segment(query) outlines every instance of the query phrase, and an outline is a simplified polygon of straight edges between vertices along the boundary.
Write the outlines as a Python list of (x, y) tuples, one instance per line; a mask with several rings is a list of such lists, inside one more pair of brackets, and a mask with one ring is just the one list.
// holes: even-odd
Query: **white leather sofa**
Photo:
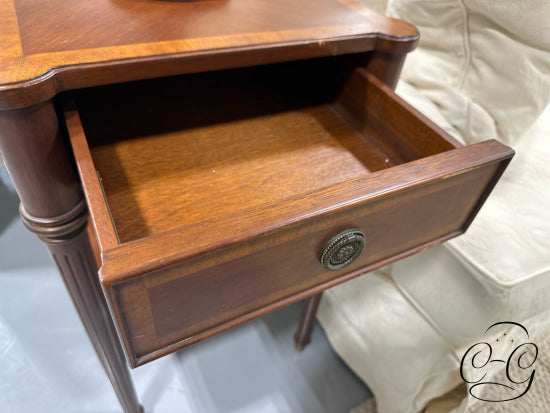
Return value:
[(363, 0), (364, 4), (415, 24), (421, 32), (419, 47), (408, 56), (397, 92), (459, 140), (466, 143), (495, 138), (516, 149), (516, 156), (467, 233), (461, 237), (329, 290), (323, 296), (318, 317), (334, 348), (371, 389), (376, 398), (379, 412), (421, 412), (430, 399), (442, 395), (461, 383), (459, 371), (461, 359), (469, 346), (479, 341), (489, 326), (499, 321), (513, 321), (526, 326), (531, 337), (538, 337), (550, 328), (550, 109), (550, 2), (534, 0), (402, 0)]

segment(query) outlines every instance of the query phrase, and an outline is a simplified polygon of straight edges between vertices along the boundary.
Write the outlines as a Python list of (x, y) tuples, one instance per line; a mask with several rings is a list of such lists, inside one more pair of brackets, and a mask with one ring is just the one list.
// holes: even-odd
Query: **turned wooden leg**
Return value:
[(27, 108), (0, 111), (0, 149), (21, 200), (20, 211), (23, 222), (27, 228), (39, 236), (46, 244), (55, 261), (79, 315), (97, 354), (110, 380), (125, 413), (135, 413), (142, 412), (114, 325), (108, 311), (97, 273), (97, 268), (88, 236), (85, 230), (88, 220), (88, 214), (78, 180), (72, 168), (70, 158), (59, 131), (58, 120), (51, 101)]
[(298, 328), (294, 336), (295, 346), (296, 350), (301, 351), (308, 345), (311, 340), (311, 334), (314, 324), (318, 307), (323, 293), (318, 293), (304, 300), (303, 301), (303, 308)]

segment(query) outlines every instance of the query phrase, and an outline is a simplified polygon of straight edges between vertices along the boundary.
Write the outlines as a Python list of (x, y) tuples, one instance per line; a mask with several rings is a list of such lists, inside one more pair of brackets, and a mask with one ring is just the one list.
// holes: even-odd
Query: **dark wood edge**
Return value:
[(449, 143), (452, 147), (457, 148), (465, 146), (444, 130), (398, 95), (388, 86), (383, 82), (363, 68), (357, 68), (357, 73), (368, 79), (368, 83), (376, 87), (378, 91), (386, 95), (390, 99), (397, 103), (405, 116), (409, 118), (413, 118), (422, 125), (436, 134)]
[[(130, 339), (128, 325), (120, 311), (120, 303), (118, 299), (116, 286), (107, 287), (111, 299), (116, 301), (116, 317), (124, 330), (123, 335), (128, 359), (133, 367), (140, 366), (165, 355), (188, 346), (270, 312), (319, 293), (327, 289), (356, 277), (364, 274), (432, 247), (464, 233), (474, 218), (483, 203), (510, 162), (511, 157), (498, 161), (499, 165), (479, 200), (459, 229), (443, 236), (369, 265), (356, 270), (332, 280), (323, 283), (315, 287), (295, 294), (257, 310), (252, 311), (240, 317), (212, 328), (186, 339), (178, 341), (160, 350), (142, 355), (136, 355)], [(489, 167), (496, 162), (490, 162), (481, 167)], [(510, 156), (513, 156), (513, 151), (509, 151)]]
[[(180, 249), (186, 239), (198, 239), (203, 234), (219, 234), (225, 223), (214, 219), (146, 238), (126, 243), (110, 250), (102, 251), (103, 265), (100, 270), (100, 279), (104, 285), (114, 284), (160, 268), (159, 262), (163, 268), (216, 250), (220, 251), (237, 243), (246, 242), (258, 236), (270, 234), (326, 216), (356, 205), (365, 203), (455, 175), (471, 169), (494, 163), (513, 156), (513, 151), (495, 140), (491, 140), (460, 148), (407, 163), (335, 185), (307, 195), (311, 206), (305, 206), (300, 201), (302, 197), (288, 199), (270, 208), (270, 215), (281, 217), (280, 221), (267, 227), (241, 233), (232, 232), (231, 237), (214, 241), (210, 239), (207, 244), (185, 250)], [(262, 211), (243, 211), (249, 220), (262, 216)], [(156, 256), (152, 246), (157, 245), (156, 251), (162, 251), (162, 256)], [(237, 222), (238, 215), (227, 218)]]
[(65, 122), (76, 162), (78, 172), (83, 187), (91, 218), (95, 231), (100, 251), (108, 250), (119, 245), (116, 232), (101, 185), (99, 181), (82, 125), (79, 114), (71, 97), (67, 97), (64, 102), (64, 114)]
[(135, 354), (129, 334), (128, 323), (123, 313), (121, 313), (121, 304), (114, 288), (102, 286), (103, 291), (109, 312), (114, 321), (116, 332), (126, 359), (131, 369), (137, 367)]
[[(401, 253), (341, 276), (339, 278), (328, 281), (310, 289), (300, 292), (281, 300), (246, 314), (240, 317), (207, 330), (194, 336), (174, 343), (159, 350), (146, 354), (137, 356), (134, 351), (130, 341), (126, 339), (124, 340), (125, 350), (130, 364), (132, 368), (137, 367), (198, 342), (251, 320), (293, 303), (304, 299), (339, 284), (409, 256), (448, 240), (463, 233), (463, 231), (459, 230)], [(109, 294), (110, 299), (116, 296), (115, 288), (109, 287), (111, 294)], [(125, 330), (124, 335), (128, 337), (128, 328), (125, 320), (123, 325)], [(117, 310), (117, 317), (119, 321), (124, 319)]]
[(500, 179), (502, 175), (511, 161), (516, 152), (511, 149), (511, 156), (501, 161), (499, 166), (497, 170), (491, 180), (488, 184), (482, 196), (481, 196), (469, 215), (469, 217), (464, 224), (462, 229), (465, 233), (469, 227), (489, 196), (496, 185)]
[(303, 351), (306, 346), (311, 342), (311, 335), (316, 318), (317, 311), (322, 297), (322, 293), (317, 293), (303, 300), (303, 307), (299, 322), (299, 324), (294, 336), (295, 349), (298, 351)]
[(334, 106), (338, 113), (351, 125), (357, 130), (374, 139), (388, 154), (401, 163), (447, 151), (464, 146), (402, 99), (389, 87), (376, 76), (369, 72), (367, 68), (348, 65), (344, 70), (346, 79)]
[(249, 66), (336, 55), (366, 52), (377, 50), (389, 50), (396, 53), (405, 53), (415, 48), (419, 37), (418, 31), (414, 35), (404, 36), (390, 36), (379, 33), (371, 33), (333, 38), (320, 38), (291, 42), (208, 50), (197, 52), (176, 53), (143, 57), (55, 67), (36, 77), (25, 81), (0, 85), (0, 110), (30, 106), (47, 100), (61, 92), (80, 88), (182, 74)]

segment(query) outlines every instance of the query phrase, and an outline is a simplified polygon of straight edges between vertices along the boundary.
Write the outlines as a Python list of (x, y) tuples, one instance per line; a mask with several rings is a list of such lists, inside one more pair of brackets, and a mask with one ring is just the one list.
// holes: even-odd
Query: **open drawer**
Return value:
[(101, 259), (100, 277), (131, 364), (139, 365), (316, 292), (446, 240), (465, 231), (514, 154), (512, 150), (493, 140), (465, 148), (395, 95), (389, 88), (345, 56), (196, 74), (77, 91), (65, 113), (66, 123), (99, 244)]

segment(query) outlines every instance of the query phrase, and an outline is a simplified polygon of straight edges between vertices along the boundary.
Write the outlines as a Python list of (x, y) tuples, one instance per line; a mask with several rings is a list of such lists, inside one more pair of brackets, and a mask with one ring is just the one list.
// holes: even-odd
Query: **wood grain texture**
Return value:
[[(423, 186), (370, 202), (366, 201), (333, 213), (309, 219), (293, 226), (260, 236), (244, 245), (237, 245), (213, 256), (204, 256), (115, 285), (112, 289), (119, 311), (123, 314), (129, 345), (135, 355), (134, 363), (139, 363), (156, 357), (155, 352), (163, 353), (167, 346), (183, 347), (223, 329), (225, 324), (244, 321), (243, 317), (255, 312), (264, 313), (269, 305), (280, 307), (290, 297), (296, 298), (302, 293), (311, 294), (317, 286), (340, 280), (347, 274), (359, 269), (371, 269), (418, 248), (435, 244), (449, 235), (457, 235), (500, 166), (498, 162)], [(367, 245), (363, 254), (350, 266), (340, 271), (328, 272), (319, 264), (317, 255), (326, 241), (340, 231), (352, 227), (361, 229), (367, 237)], [(239, 252), (250, 246), (255, 250), (243, 256)]]
[(174, 74), (338, 54), (364, 52), (372, 50), (406, 52), (415, 47), (418, 36), (416, 29), (409, 24), (380, 16), (356, 5), (352, 7), (336, 0), (304, 0), (299, 2), (284, 0), (252, 2), (245, 0), (216, 0), (185, 2), (118, 0), (100, 0), (93, 2), (82, 0), (67, 3), (50, 0), (0, 0), (0, 15), (9, 23), (0, 27), (0, 108), (12, 108), (34, 104), (50, 98), (64, 90)]
[[(277, 86), (278, 94), (269, 94), (269, 89), (251, 87), (268, 95), (268, 109), (243, 91), (244, 101), (201, 115), (188, 105), (173, 106), (174, 97), (156, 82), (142, 90), (143, 84), (125, 85), (129, 98), (118, 98), (122, 89), (116, 88), (82, 95), (96, 104), (84, 104), (82, 116), (90, 126), (90, 141), (96, 158), (94, 162), (87, 148), (82, 129), (69, 123), (69, 129), (85, 189), (95, 219), (102, 222), (99, 238), (108, 246), (103, 249), (104, 263), (101, 272), (107, 284), (153, 268), (160, 259), (165, 265), (262, 233), (265, 229), (303, 218), (327, 208), (334, 208), (350, 199), (346, 188), (356, 187), (356, 196), (373, 196), (378, 191), (387, 192), (389, 188), (402, 189), (454, 172), (454, 168), (474, 166), (476, 153), (465, 150), (464, 155), (471, 163), (461, 164), (460, 154), (444, 156), (455, 163), (431, 162), (410, 165), (406, 162), (453, 149), (457, 144), (424, 118), (361, 69), (356, 69), (351, 75), (336, 83), (333, 91), (311, 94), (306, 82), (302, 90), (294, 87), (305, 79), (297, 75), (288, 86), (299, 94), (287, 94)], [(97, 166), (102, 177), (108, 200), (121, 197), (119, 205), (111, 205), (115, 222), (127, 223), (126, 234), (137, 233), (141, 238), (115, 248), (116, 237), (95, 172)], [(308, 135), (311, 124), (310, 110), (334, 95), (338, 105), (326, 102), (321, 112), (338, 127), (315, 130), (314, 136)], [(236, 126), (242, 138), (209, 135), (203, 125), (212, 123)], [(200, 139), (189, 139), (182, 145), (173, 132), (182, 126), (182, 120), (194, 132), (199, 131)], [(269, 126), (260, 140), (247, 135), (251, 130), (239, 126), (242, 121), (251, 122), (255, 133), (266, 121)], [(143, 91), (151, 100), (140, 113), (129, 101), (143, 102), (133, 88)], [(477, 155), (481, 161), (495, 151), (500, 157), (502, 150), (495, 142)], [(405, 126), (384, 126), (383, 113), (403, 120)], [(369, 132), (358, 135), (343, 120), (354, 116), (357, 128)], [(286, 122), (289, 113), (296, 119), (307, 120), (305, 129)], [(307, 145), (300, 144), (299, 135), (289, 137), (288, 131), (305, 131)], [(205, 93), (205, 106), (211, 101), (222, 102), (224, 98)], [(154, 135), (146, 124), (159, 126), (165, 133)], [(117, 257), (133, 256), (137, 257), (119, 266)], [(349, 82), (356, 89), (355, 99), (349, 99)], [(348, 170), (345, 163), (334, 164), (332, 159), (352, 161)], [(129, 112), (114, 112), (113, 107), (127, 107)], [(344, 117), (336, 117), (329, 107), (344, 113)], [(184, 91), (174, 87), (175, 96), (185, 96)], [(332, 175), (326, 176), (324, 164), (316, 165), (322, 159)], [(356, 109), (360, 100), (368, 108), (361, 111)], [(295, 157), (294, 151), (299, 155), (293, 162), (285, 162), (286, 157)], [(304, 155), (322, 155), (310, 162)], [(229, 79), (214, 73), (209, 79)], [(189, 159), (183, 155), (197, 147)], [(192, 75), (191, 84), (202, 84)], [(250, 170), (254, 162), (260, 162), (260, 167)], [(158, 245), (167, 239), (172, 239), (159, 249)], [(319, 83), (313, 75), (312, 87)], [(308, 98), (300, 101), (300, 91)], [(153, 137), (159, 138), (157, 151)], [(242, 73), (249, 79), (250, 69)], [(357, 88), (357, 76), (363, 81)], [(208, 146), (216, 146), (216, 155)], [(178, 81), (166, 79), (168, 85)], [(254, 197), (259, 190), (263, 197)], [(193, 184), (198, 176), (200, 185)], [(213, 193), (209, 185), (217, 186)], [(230, 172), (223, 175), (224, 167)], [(135, 125), (125, 130), (125, 125)], [(403, 163), (389, 169), (381, 169)]]
[(98, 357), (111, 383), (120, 403), (124, 413), (143, 413), (143, 408), (139, 403), (121, 345), (102, 290), (97, 277), (97, 269), (92, 248), (85, 230), (72, 239), (67, 241), (48, 244), (49, 250), (63, 279), (65, 285)]
[(89, 150), (78, 112), (71, 101), (66, 101), (66, 109), (64, 115), (65, 124), (70, 131), (73, 152), (74, 156), (77, 160), (77, 166), (79, 170), (82, 183), (85, 188), (84, 194), (88, 205), (93, 205), (94, 207), (90, 209), (91, 222), (95, 231), (99, 252), (110, 249), (117, 246), (119, 242), (116, 233), (111, 217), (110, 211), (103, 195), (103, 191), (96, 170), (96, 168), (89, 154)]
[(395, 165), (394, 160), (375, 144), (369, 144), (369, 136), (360, 134), (343, 121), (330, 105), (338, 92), (336, 87), (339, 74), (332, 66), (336, 62), (324, 60), (188, 76), (100, 89), (92, 89), (76, 96), (95, 167), (100, 175), (119, 238), (122, 243), (165, 232), (227, 214), (236, 214), (244, 210), (267, 208), (287, 198), (294, 197)]
[(2, 26), (0, 30), (0, 39), (2, 60), (15, 59), (21, 57), (23, 54), (16, 13), (13, 1), (2, 1), (0, 4), (0, 18), (2, 22)]
[[(283, 203), (268, 212), (283, 218), (293, 212), (295, 219), (271, 227), (261, 235), (261, 230), (222, 240), (215, 245), (201, 244), (203, 233), (229, 237), (237, 232), (243, 220), (213, 221), (189, 228), (184, 233), (170, 232), (147, 244), (133, 242), (104, 253), (103, 280), (112, 283), (116, 278), (132, 280), (127, 284), (115, 283), (108, 289), (119, 326), (130, 324), (123, 334), (128, 353), (136, 355), (132, 362), (137, 366), (284, 305), (303, 298), (337, 283), (396, 260), (461, 233), (505, 166), (513, 152), (494, 141), (472, 146), (458, 149), (382, 171), (376, 175), (328, 188), (310, 199), (308, 207), (291, 202)], [(375, 238), (369, 249), (371, 261), (359, 260), (341, 274), (327, 273), (322, 277), (314, 269), (323, 273), (315, 255), (330, 236), (348, 227), (358, 227)], [(164, 291), (173, 291), (172, 302), (161, 294), (160, 303), (175, 303), (176, 307), (158, 311), (156, 321), (147, 303), (150, 299), (147, 290), (154, 279), (185, 284), (185, 280), (205, 283), (201, 302), (209, 302), (207, 315), (187, 307), (181, 313), (173, 309), (188, 302), (182, 298), (190, 288), (197, 288), (194, 283), (178, 288), (172, 284)], [(181, 264), (140, 277), (128, 278), (168, 262), (187, 248), (190, 253)], [(247, 215), (246, 219), (265, 223), (265, 212), (257, 211), (255, 215)], [(230, 294), (232, 299), (218, 301), (219, 297), (207, 294)], [(254, 290), (254, 282), (266, 282), (259, 290)], [(238, 306), (231, 309), (216, 306), (229, 304)], [(168, 335), (159, 339), (158, 332), (163, 332)], [(460, 182), (457, 187), (450, 184), (453, 180)], [(357, 209), (359, 205), (366, 205), (364, 210)], [(270, 271), (279, 271), (275, 277)], [(159, 331), (154, 327), (159, 321)]]
[[(23, 202), (24, 224), (47, 242), (125, 412), (140, 412), (114, 327), (133, 366), (140, 365), (239, 324), (462, 233), (470, 223), (514, 153), (494, 140), (464, 148), (392, 93), (406, 53), (414, 48), (419, 36), (414, 26), (373, 14), (352, 0), (215, 0), (191, 1), (111, 0), (58, 2), (54, 0), (0, 0), (0, 110), (0, 130), (0, 145)], [(343, 270), (328, 273), (318, 262), (317, 252), (334, 234), (351, 227), (360, 228), (367, 236), (367, 248), (358, 260)], [(86, 211), (50, 98), (61, 92), (77, 89), (75, 104), (66, 104), (65, 119), (95, 233), (86, 230)], [(317, 299), (313, 297), (300, 339), (305, 342)], [(125, 82), (177, 75), (169, 78), (121, 84)]]
[[(100, 273), (132, 364), (139, 365), (288, 303), (303, 298), (368, 269), (372, 269), (463, 232), (514, 152), (494, 140), (464, 148), (400, 99), (389, 88), (362, 68), (350, 66), (349, 58), (334, 58), (190, 76), (84, 91), (75, 97), (84, 128), (78, 124), (78, 117), (70, 114), (68, 128), (92, 212), (107, 222), (106, 198), (116, 225), (122, 228), (121, 244), (101, 251), (102, 263)], [(317, 254), (326, 241), (336, 233), (353, 226), (367, 234), (367, 247), (362, 256), (345, 270), (327, 273), (318, 262)], [(106, 199), (98, 186), (94, 168), (102, 175)]]
[(58, 217), (73, 209), (82, 200), (82, 192), (74, 174), (70, 160), (59, 130), (59, 125), (56, 113), (52, 101), (19, 110), (0, 111), (0, 149), (5, 163), (10, 173), (26, 211), (34, 217), (43, 219), (46, 225), (50, 217)]
[(305, 219), (327, 216), (361, 202), (371, 201), (416, 188), (453, 175), (460, 171), (466, 171), (485, 164), (509, 159), (513, 154), (510, 149), (495, 141), (488, 141), (404, 164), (307, 194), (307, 200), (292, 198), (273, 206), (268, 210), (252, 210), (224, 218), (213, 218), (202, 223), (159, 235), (154, 235), (142, 240), (134, 241), (103, 252), (103, 265), (99, 273), (106, 285), (123, 281), (146, 271), (151, 271), (160, 266), (174, 264), (216, 250), (221, 250), (218, 259), (223, 260), (223, 250), (234, 244), (246, 243), (252, 239), (256, 240), (256, 244), (242, 250), (243, 255), (265, 247), (258, 235), (288, 226), (298, 225)]
[(362, 67), (351, 68), (351, 73), (342, 87), (337, 104), (339, 111), (352, 126), (367, 135), (374, 136), (379, 145), (401, 163), (460, 147), (463, 145), (440, 128), (400, 97), (386, 84)]
[(104, 295), (99, 282), (95, 254), (86, 230), (87, 222), (87, 212), (80, 188), (64, 143), (52, 102), (46, 102), (30, 108), (0, 112), (0, 149), (22, 202), (20, 208), (23, 221), (27, 227), (46, 242), (83, 324), (104, 369), (111, 382), (125, 413), (143, 413), (135, 392), (113, 321), (108, 312)]
[[(86, 90), (77, 94), (84, 131), (74, 110), (67, 114), (67, 123), (76, 142), (74, 151), (81, 164), (83, 181), (92, 187), (86, 193), (98, 196), (97, 206), (92, 213), (99, 224), (98, 235), (106, 250), (114, 246), (117, 235), (122, 243), (173, 230), (226, 214), (235, 215), (241, 211), (266, 208), (288, 198), (302, 196), (322, 188), (422, 157), (452, 149), (456, 143), (443, 139), (428, 121), (414, 123), (418, 114), (405, 106), (393, 104), (393, 99), (377, 80), (359, 68), (349, 74), (338, 65), (348, 63), (348, 59), (322, 59), (305, 62), (187, 76)], [(91, 149), (93, 164), (85, 154), (84, 132)], [(103, 198), (94, 170), (99, 172), (107, 202)], [(390, 120), (399, 116), (404, 120), (401, 127)], [(355, 128), (350, 127), (338, 114), (343, 115)], [(111, 214), (117, 233), (112, 231)]]
[[(363, 65), (369, 74), (378, 79), (372, 79), (367, 74), (366, 78), (372, 81), (379, 81), (393, 91), (396, 87), (406, 55), (406, 53), (387, 52), (368, 53), (363, 55)], [(322, 295), (322, 291), (303, 300), (303, 311), (294, 338), (296, 351), (302, 351), (309, 343), (316, 316), (317, 311)], [(362, 130), (366, 127), (365, 121), (361, 121), (357, 122), (356, 119), (363, 119), (366, 111), (365, 104), (361, 105), (338, 105), (341, 113), (351, 121), (357, 129)], [(369, 89), (363, 83), (362, 79), (355, 79), (356, 86), (361, 90)], [(354, 2), (342, 0), (351, 7), (355, 7)], [(347, 85), (344, 89), (349, 88), (350, 84), (354, 83), (352, 75), (352, 80), (348, 80)], [(380, 122), (385, 120), (389, 117), (381, 117)], [(383, 146), (388, 147), (385, 143), (385, 139), (381, 142)], [(376, 110), (376, 108), (371, 107), (370, 110)], [(454, 147), (460, 146), (453, 143)], [(386, 98), (392, 99), (391, 95)], [(353, 93), (349, 94), (353, 98)], [(350, 112), (354, 112), (354, 117)]]
[[(162, 42), (183, 39), (201, 39), (237, 35), (244, 33), (268, 33), (322, 27), (343, 27), (369, 21), (369, 16), (360, 16), (341, 3), (333, 0), (302, 0), (298, 2), (291, 0), (257, 0), (252, 3), (248, 0), (194, 1), (160, 1), (96, 0), (92, 7), (87, 0), (74, 0), (70, 3), (56, 2), (49, 0), (15, 0), (24, 55), (54, 52)], [(109, 29), (116, 27), (116, 37)]]

